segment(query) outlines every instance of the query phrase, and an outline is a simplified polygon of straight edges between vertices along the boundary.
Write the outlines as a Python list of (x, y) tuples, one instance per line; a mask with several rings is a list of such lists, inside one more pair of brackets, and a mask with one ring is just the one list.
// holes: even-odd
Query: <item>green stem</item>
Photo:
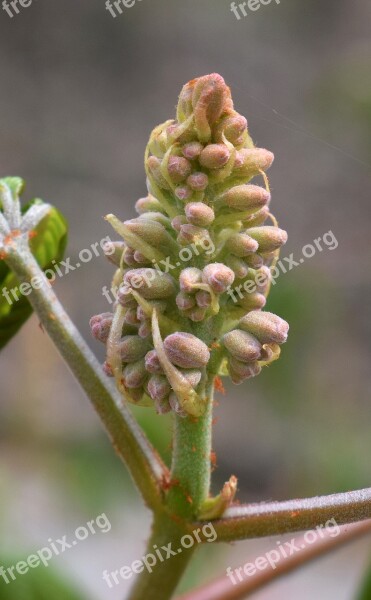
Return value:
[(172, 486), (168, 495), (167, 504), (170, 510), (185, 519), (196, 519), (203, 503), (208, 497), (210, 487), (211, 469), (211, 459), (213, 388), (213, 378), (206, 389), (207, 405), (205, 414), (201, 417), (195, 418), (189, 417), (183, 418), (176, 415), (173, 445), (173, 456), (171, 472), (171, 480)]
[[(151, 573), (145, 568), (136, 581), (127, 600), (168, 600), (172, 598), (178, 584), (195, 550), (195, 545), (191, 548), (187, 549), (182, 546), (181, 540), (182, 536), (186, 534), (186, 529), (166, 513), (160, 513), (155, 516), (152, 532), (146, 551), (146, 557), (152, 556), (148, 559), (153, 565)], [(161, 561), (156, 552), (156, 550), (160, 552), (163, 560)], [(171, 549), (171, 556), (168, 555)]]
[[(14, 239), (5, 248), (5, 261), (18, 277), (21, 282), (31, 283), (32, 291), (28, 298), (43, 326), (86, 393), (104, 424), (116, 451), (126, 464), (148, 507), (157, 508), (162, 502), (161, 483), (167, 473), (167, 469), (131, 415), (113, 384), (103, 372), (102, 368), (61, 305), (25, 242)], [(32, 282), (43, 282), (38, 285)]]
[(232, 506), (225, 511), (222, 518), (213, 522), (219, 542), (228, 542), (252, 538), (263, 537), (312, 529), (325, 523), (330, 519), (335, 519), (338, 525), (347, 524), (354, 522), (371, 519), (371, 487), (366, 489), (324, 496), (284, 501)]
[[(197, 516), (203, 503), (208, 497), (210, 485), (211, 467), (210, 461), (211, 445), (213, 390), (214, 377), (206, 387), (207, 407), (206, 413), (201, 417), (197, 418), (175, 416), (173, 459), (171, 472), (170, 489), (164, 510), (156, 514), (151, 538), (148, 544), (146, 552), (152, 554), (155, 545), (159, 548), (171, 544), (171, 548), (176, 550), (181, 547), (180, 541), (183, 535), (192, 536), (191, 523)], [(168, 561), (158, 562), (151, 574), (144, 570), (138, 578), (128, 600), (167, 600), (171, 598), (195, 550), (196, 541), (191, 548), (187, 550), (182, 547), (182, 551), (171, 557)]]

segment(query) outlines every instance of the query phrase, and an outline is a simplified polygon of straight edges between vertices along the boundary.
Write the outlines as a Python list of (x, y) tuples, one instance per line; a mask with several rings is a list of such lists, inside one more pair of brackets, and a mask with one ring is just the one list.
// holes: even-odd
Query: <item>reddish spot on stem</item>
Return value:
[(218, 375), (215, 379), (214, 383), (214, 387), (215, 391), (222, 393), (224, 396), (226, 392), (222, 381), (220, 377)]

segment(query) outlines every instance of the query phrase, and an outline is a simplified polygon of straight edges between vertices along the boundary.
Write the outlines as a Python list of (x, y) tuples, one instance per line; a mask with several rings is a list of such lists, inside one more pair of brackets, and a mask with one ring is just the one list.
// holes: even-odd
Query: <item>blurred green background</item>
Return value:
[[(281, 256), (301, 256), (302, 247), (331, 230), (340, 244), (335, 251), (326, 249), (278, 280), (267, 307), (291, 322), (291, 333), (280, 360), (255, 380), (238, 387), (228, 385), (226, 396), (219, 395), (214, 432), (218, 466), (214, 474), (215, 492), (232, 473), (238, 475), (240, 501), (282, 499), (342, 491), (370, 486), (371, 292), (370, 262), (371, 56), (370, 22), (371, 4), (366, 0), (283, 0), (263, 7), (237, 22), (227, 0), (142, 0), (114, 20), (105, 9), (104, 1), (36, 0), (13, 19), (0, 10), (0, 153), (1, 175), (22, 175), (28, 184), (26, 197), (39, 196), (60, 208), (70, 222), (70, 241), (67, 253), (75, 263), (78, 252), (112, 233), (101, 217), (110, 211), (125, 219), (134, 215), (133, 203), (146, 192), (142, 155), (152, 127), (173, 116), (178, 92), (185, 81), (210, 72), (220, 71), (231, 87), (237, 110), (247, 116), (253, 140), (277, 155), (269, 176), (273, 192), (272, 209), (290, 238)], [(150, 520), (89, 404), (38, 325), (35, 317), (0, 355), (0, 565), (13, 564), (11, 556), (23, 559), (52, 540), (69, 533), (105, 511), (113, 527), (109, 533), (93, 536), (54, 560), (51, 567), (23, 576), (21, 591), (0, 582), (0, 600), (43, 600), (40, 584), (57, 599), (53, 568), (67, 584), (78, 585), (79, 598), (122, 600), (130, 581), (109, 590), (102, 578), (103, 569), (111, 571), (142, 557)], [(363, 540), (255, 595), (256, 600), (354, 599), (369, 558), (369, 541)], [(113, 270), (101, 257), (57, 282), (57, 292), (88, 340), (88, 317), (108, 309), (101, 290), (109, 281)], [(276, 544), (274, 539), (203, 548), (182, 587), (207, 580), (230, 565), (238, 566)], [(137, 409), (138, 418), (165, 457), (169, 456), (172, 423), (147, 409)], [(74, 600), (75, 594), (63, 588), (59, 596)], [(91, 345), (101, 358), (103, 350), (91, 340)]]

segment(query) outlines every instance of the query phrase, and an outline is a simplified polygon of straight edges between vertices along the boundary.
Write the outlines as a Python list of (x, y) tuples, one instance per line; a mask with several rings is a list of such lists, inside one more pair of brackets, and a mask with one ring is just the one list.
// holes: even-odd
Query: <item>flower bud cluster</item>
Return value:
[[(179, 414), (202, 414), (202, 394), (209, 377), (228, 372), (235, 384), (258, 374), (263, 366), (278, 358), (281, 344), (286, 341), (288, 326), (281, 318), (263, 311), (270, 286), (270, 269), (287, 237), (286, 232), (279, 228), (270, 212), (270, 191), (265, 171), (271, 166), (274, 157), (270, 151), (255, 147), (249, 135), (247, 120), (234, 110), (230, 90), (220, 75), (213, 74), (190, 81), (181, 91), (175, 120), (166, 121), (152, 132), (145, 155), (148, 195), (136, 203), (137, 218), (122, 222), (111, 215), (107, 218), (125, 242), (114, 242), (106, 253), (118, 269), (114, 277), (114, 287), (119, 288), (115, 310), (124, 314), (121, 322), (108, 313), (92, 318), (91, 327), (94, 336), (112, 350), (113, 342), (120, 366), (118, 386), (132, 402), (153, 403), (159, 413), (174, 411)], [(118, 377), (109, 354), (104, 371)], [(242, 283), (245, 292), (236, 296), (230, 292)], [(250, 181), (257, 176), (263, 176), (264, 188)]]

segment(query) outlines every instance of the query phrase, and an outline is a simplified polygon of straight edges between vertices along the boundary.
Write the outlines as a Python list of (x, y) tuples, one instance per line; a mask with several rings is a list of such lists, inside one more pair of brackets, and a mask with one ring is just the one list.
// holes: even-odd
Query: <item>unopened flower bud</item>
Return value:
[(187, 219), (186, 219), (185, 215), (177, 215), (177, 216), (173, 218), (171, 223), (174, 230), (178, 232), (180, 232), (181, 226), (187, 223)]
[(127, 365), (123, 370), (123, 376), (125, 388), (126, 387), (130, 389), (141, 388), (144, 384), (148, 374), (145, 368), (145, 364), (143, 359), (135, 362)]
[(251, 227), (262, 226), (269, 217), (270, 215), (269, 207), (267, 206), (262, 207), (259, 211), (252, 215), (245, 221), (244, 222), (245, 227)]
[(111, 367), (108, 363), (109, 362), (105, 361), (102, 366), (103, 372), (109, 377), (114, 377), (114, 375), (113, 371)]
[(138, 336), (134, 335), (128, 335), (123, 338), (120, 342), (120, 352), (122, 361), (128, 363), (135, 362), (141, 359), (145, 356), (149, 349), (149, 343)]
[(176, 291), (174, 279), (169, 274), (161, 273), (155, 269), (149, 268), (139, 268), (127, 272), (124, 277), (125, 284), (138, 291), (143, 298), (156, 300), (169, 297), (173, 295)]
[(279, 248), (287, 242), (287, 232), (275, 226), (263, 226), (261, 227), (250, 228), (246, 230), (246, 234), (253, 238), (258, 243), (259, 247), (259, 254), (269, 253)]
[(221, 263), (211, 263), (204, 268), (203, 273), (203, 281), (209, 285), (215, 293), (219, 294), (224, 293), (233, 282), (235, 277), (234, 272), (230, 268), (225, 265)]
[(246, 264), (245, 260), (242, 259), (232, 255), (231, 254), (226, 261), (228, 265), (233, 271), (237, 279), (243, 279), (247, 276), (249, 269), (248, 265)]
[(167, 379), (164, 375), (155, 374), (150, 377), (147, 386), (148, 392), (153, 401), (161, 401), (168, 397), (171, 391), (171, 387)]
[(192, 103), (194, 113), (195, 125), (200, 141), (205, 142), (209, 141), (211, 136), (211, 126), (219, 119), (223, 112), (230, 111), (232, 107), (232, 103), (230, 91), (223, 78), (217, 74), (213, 74), (199, 78), (189, 84), (193, 88)]
[(195, 284), (202, 283), (202, 271), (194, 267), (189, 267), (185, 269), (180, 273), (179, 280), (180, 288), (183, 292), (190, 293), (194, 291)]
[(243, 259), (247, 266), (251, 268), (256, 269), (260, 268), (264, 263), (264, 261), (262, 257), (258, 254), (253, 253), (247, 256)]
[(146, 265), (150, 264), (150, 260), (140, 252), (139, 251), (135, 251), (134, 254), (134, 259), (137, 264), (142, 265)]
[(228, 362), (228, 370), (232, 380), (234, 384), (238, 385), (242, 383), (246, 380), (256, 376), (261, 372), (261, 367), (257, 361), (252, 362), (248, 363), (242, 362), (232, 357)]
[(226, 247), (230, 252), (238, 257), (242, 258), (248, 255), (257, 251), (258, 247), (258, 242), (254, 239), (245, 233), (236, 233), (231, 235), (228, 239), (226, 243)]
[(120, 305), (126, 308), (135, 308), (137, 307), (137, 303), (135, 299), (131, 293), (131, 288), (127, 285), (121, 284), (121, 285), (117, 292), (117, 299)]
[(214, 133), (214, 137), (215, 141), (219, 142), (223, 142), (223, 135), (230, 142), (234, 145), (237, 146), (244, 142), (246, 136), (247, 130), (247, 121), (245, 117), (236, 113), (236, 114), (227, 116), (220, 121), (215, 128)]
[(195, 336), (189, 333), (181, 332), (177, 332), (165, 338), (164, 343), (164, 347), (169, 360), (175, 365), (183, 368), (196, 369), (206, 366), (210, 358), (210, 353), (205, 343)]
[[(156, 308), (157, 312), (162, 314), (165, 310), (167, 306), (167, 301), (165, 300), (149, 300), (148, 303), (152, 308)], [(138, 306), (137, 309), (137, 317), (139, 321), (143, 321), (147, 320), (150, 316), (149, 312), (144, 310), (143, 306)]]
[(196, 303), (195, 298), (194, 296), (181, 291), (176, 297), (176, 303), (179, 309), (183, 311), (186, 310), (190, 309), (194, 307)]
[(170, 156), (167, 166), (168, 172), (171, 179), (173, 183), (180, 183), (186, 179), (190, 174), (192, 170), (192, 167), (190, 163), (186, 158), (182, 157), (174, 156)]
[(270, 194), (263, 188), (259, 186), (248, 184), (233, 187), (223, 194), (218, 200), (218, 202), (222, 203), (224, 206), (253, 214), (258, 211), (270, 201)]
[(182, 148), (182, 152), (185, 158), (189, 160), (195, 160), (201, 153), (203, 149), (203, 145), (199, 142), (195, 141), (184, 145)]
[(210, 293), (205, 290), (201, 290), (197, 292), (195, 297), (196, 299), (197, 306), (201, 308), (209, 308), (212, 303), (212, 298)]
[(256, 310), (264, 308), (266, 304), (266, 296), (256, 291), (252, 292), (245, 292), (242, 297), (243, 298), (237, 297), (237, 304), (248, 311)]
[(157, 374), (162, 374), (163, 370), (157, 354), (156, 350), (150, 350), (145, 356), (145, 366), (146, 370), (150, 373)]
[(183, 185), (176, 187), (175, 192), (176, 197), (180, 200), (182, 201), (186, 201), (187, 200), (191, 197), (193, 192), (191, 188), (187, 185)]
[(138, 335), (143, 339), (148, 338), (151, 334), (151, 321), (152, 320), (149, 319), (142, 321), (139, 327), (138, 331)]
[(240, 320), (239, 327), (245, 331), (249, 332), (255, 336), (262, 344), (268, 344), (274, 342), (280, 344), (286, 342), (288, 334), (289, 327), (288, 323), (281, 318), (270, 312), (260, 311), (256, 310), (249, 313)]
[(252, 148), (250, 149), (242, 149), (237, 154), (233, 171), (235, 175), (252, 177), (258, 175), (262, 171), (267, 171), (273, 162), (274, 158), (273, 153), (265, 149), (259, 148)]
[(175, 393), (173, 392), (172, 392), (169, 397), (169, 403), (171, 407), (172, 410), (179, 416), (184, 418), (187, 417), (187, 414), (183, 409)]
[(190, 383), (193, 388), (196, 388), (200, 382), (202, 377), (202, 372), (196, 369), (184, 369), (186, 370), (181, 370), (181, 372), (184, 378)]
[(113, 318), (113, 313), (106, 312), (92, 317), (89, 322), (92, 334), (94, 338), (103, 343), (106, 343), (108, 339)]
[(207, 187), (209, 183), (209, 180), (208, 175), (202, 172), (194, 172), (188, 177), (187, 182), (188, 186), (194, 191), (204, 191)]
[(230, 151), (225, 144), (211, 144), (206, 146), (202, 152), (199, 159), (201, 164), (204, 168), (211, 169), (218, 169), (226, 165), (230, 157)]
[(163, 399), (159, 401), (160, 400), (154, 400), (155, 409), (157, 413), (157, 414), (161, 415), (169, 413), (172, 410), (168, 398)]
[(134, 307), (128, 309), (125, 314), (125, 323), (131, 325), (136, 325), (140, 322), (139, 321), (137, 317), (137, 309)]
[(136, 262), (134, 257), (135, 251), (134, 249), (126, 246), (123, 250), (123, 260), (126, 265), (131, 266), (135, 266)]
[(152, 176), (155, 181), (160, 188), (168, 190), (171, 188), (168, 183), (164, 177), (161, 172), (161, 162), (158, 158), (154, 156), (150, 156), (147, 160), (147, 167), (149, 172)]
[(187, 311), (186, 312), (186, 316), (191, 320), (196, 323), (201, 322), (205, 319), (207, 312), (207, 308), (204, 308), (197, 306)]
[(108, 260), (116, 266), (118, 267), (121, 265), (121, 261), (124, 250), (126, 246), (124, 242), (117, 241), (111, 242), (113, 241), (107, 241), (103, 247), (103, 251)]
[(163, 225), (155, 220), (143, 218), (143, 216), (136, 219), (125, 221), (124, 224), (130, 231), (144, 240), (152, 246), (156, 247), (169, 245), (169, 242), (173, 241)]
[(261, 345), (257, 339), (252, 335), (242, 330), (236, 329), (224, 335), (222, 339), (224, 345), (230, 354), (235, 358), (243, 362), (249, 362), (257, 360), (261, 353)]
[(150, 193), (147, 197), (139, 199), (135, 205), (136, 213), (141, 214), (148, 212), (162, 212), (162, 206), (160, 202), (153, 196)]
[(215, 214), (212, 208), (202, 202), (191, 202), (186, 205), (185, 210), (185, 214), (187, 219), (190, 224), (202, 227), (207, 227), (211, 225), (215, 218)]
[(209, 233), (207, 229), (195, 226), (196, 225), (186, 224), (181, 226), (179, 234), (177, 238), (178, 243), (184, 246), (186, 246), (192, 243), (196, 245), (201, 244), (204, 250), (212, 247), (212, 241)]

